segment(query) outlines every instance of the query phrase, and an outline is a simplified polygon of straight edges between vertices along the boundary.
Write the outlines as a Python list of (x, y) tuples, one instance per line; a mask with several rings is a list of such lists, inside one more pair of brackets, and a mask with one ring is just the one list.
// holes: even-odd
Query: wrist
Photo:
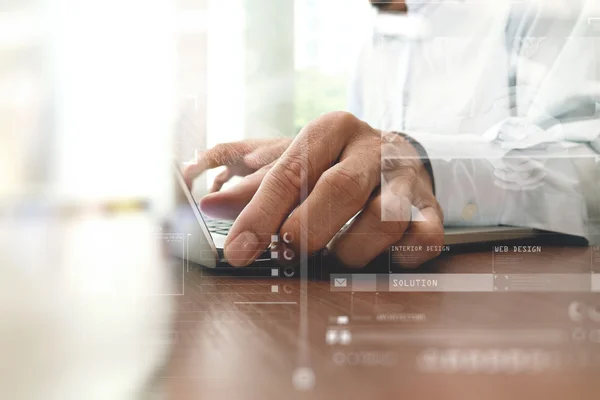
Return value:
[(392, 132), (399, 136), (409, 145), (418, 164), (417, 168), (419, 176), (422, 180), (431, 190), (435, 196), (435, 183), (433, 171), (428, 155), (424, 147), (417, 141), (408, 135), (404, 133), (398, 132)]

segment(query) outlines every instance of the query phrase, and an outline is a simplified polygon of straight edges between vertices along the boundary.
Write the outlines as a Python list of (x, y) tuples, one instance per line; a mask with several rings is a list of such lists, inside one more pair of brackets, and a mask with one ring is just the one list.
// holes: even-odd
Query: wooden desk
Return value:
[[(600, 345), (580, 336), (600, 328), (600, 323), (586, 319), (577, 323), (570, 317), (569, 308), (575, 301), (600, 309), (600, 296), (589, 293), (371, 293), (331, 292), (329, 280), (312, 281), (290, 278), (259, 279), (212, 276), (209, 271), (194, 268), (185, 274), (185, 295), (180, 297), (173, 335), (174, 345), (168, 366), (162, 378), (172, 399), (335, 399), (510, 399), (531, 398), (554, 399), (597, 399), (600, 392)], [(589, 271), (590, 248), (545, 247), (541, 254), (528, 253), (516, 271), (540, 272)], [(427, 266), (426, 270), (448, 273), (488, 272), (492, 255), (489, 250), (466, 254), (445, 255)], [(301, 366), (314, 371), (314, 386), (309, 374), (297, 373)], [(340, 336), (344, 329), (351, 333), (349, 344), (340, 344), (349, 337)], [(349, 316), (348, 324), (338, 324), (337, 316)], [(328, 340), (326, 335), (329, 330), (338, 332)], [(285, 305), (265, 302), (290, 302)]]

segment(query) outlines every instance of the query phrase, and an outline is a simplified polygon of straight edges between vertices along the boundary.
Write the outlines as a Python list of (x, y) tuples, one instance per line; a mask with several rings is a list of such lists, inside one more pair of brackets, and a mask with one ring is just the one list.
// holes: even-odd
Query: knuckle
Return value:
[(298, 198), (301, 193), (303, 183), (306, 169), (300, 161), (292, 159), (276, 164), (268, 173), (270, 179), (265, 180), (264, 190), (279, 200), (291, 198)]
[(229, 144), (230, 143), (218, 143), (211, 148), (211, 152), (212, 151), (216, 153), (219, 153), (225, 150)]
[(398, 133), (386, 131), (381, 131), (381, 137), (382, 145), (391, 144), (396, 143), (400, 141), (401, 137)]
[(296, 192), (300, 191), (302, 187), (302, 182), (305, 175), (306, 169), (299, 160), (292, 159), (290, 160), (286, 160), (280, 163), (274, 168), (272, 170), (272, 176), (278, 184), (283, 186)]
[(382, 221), (391, 221), (402, 222), (408, 224), (412, 218), (412, 207), (410, 199), (406, 196), (402, 194), (396, 194), (386, 191), (381, 196), (381, 203)]
[(389, 172), (395, 175), (412, 181), (416, 180), (419, 176), (421, 160), (396, 148), (392, 148), (388, 145), (384, 145), (382, 151), (383, 155), (381, 164), (384, 171)]
[(434, 208), (435, 210), (435, 206), (437, 202), (434, 200), (433, 202), (431, 199), (427, 198), (420, 198), (422, 199), (418, 199), (414, 205), (414, 206), (420, 210), (427, 208)]
[(346, 206), (362, 207), (366, 201), (370, 194), (370, 188), (371, 184), (367, 176), (363, 173), (354, 169), (342, 168), (335, 168), (327, 171), (323, 176), (324, 181), (326, 185), (331, 191), (332, 197), (339, 205)]
[(352, 159), (355, 165), (354, 169), (361, 172), (361, 173), (373, 176), (374, 175), (379, 176), (381, 172), (381, 164), (380, 151), (379, 146), (368, 146), (364, 148), (366, 149), (351, 155)]
[(419, 209), (419, 210), (427, 208), (431, 208), (434, 210), (440, 221), (443, 225), (444, 218), (444, 214), (442, 209), (436, 198), (432, 196), (429, 198), (425, 198), (418, 201), (415, 205), (415, 207)]
[(370, 154), (374, 152), (380, 157), (382, 153), (382, 149), (385, 149), (385, 143), (382, 138), (381, 132), (377, 130), (370, 127), (367, 123), (360, 121), (361, 126), (365, 129), (360, 129), (361, 135), (357, 139), (360, 144), (363, 148), (367, 149)]
[(354, 115), (348, 112), (342, 111), (332, 111), (324, 114), (316, 119), (314, 122), (317, 126), (326, 126), (334, 129), (334, 131), (347, 133), (348, 132), (356, 132), (361, 131), (369, 125), (362, 121)]
[(409, 162), (404, 163), (399, 170), (400, 176), (406, 181), (412, 185), (418, 182), (420, 174), (419, 173), (419, 169), (414, 160), (405, 160)]
[(337, 123), (342, 125), (346, 124), (349, 125), (355, 125), (361, 122), (356, 116), (351, 113), (344, 111), (333, 111), (326, 113), (320, 117)]
[(224, 155), (230, 152), (231, 144), (229, 143), (220, 143), (211, 148), (211, 152), (215, 154), (216, 156), (223, 155)]
[(400, 239), (405, 233), (408, 228), (410, 221), (405, 219), (391, 220), (382, 220), (381, 215), (382, 211), (380, 205), (376, 202), (374, 202), (369, 204), (361, 213), (371, 227), (373, 232), (376, 232), (381, 241), (386, 242), (394, 242)]
[(237, 152), (233, 143), (221, 143), (214, 146), (210, 151), (211, 157), (219, 163), (224, 165), (231, 163), (236, 159)]

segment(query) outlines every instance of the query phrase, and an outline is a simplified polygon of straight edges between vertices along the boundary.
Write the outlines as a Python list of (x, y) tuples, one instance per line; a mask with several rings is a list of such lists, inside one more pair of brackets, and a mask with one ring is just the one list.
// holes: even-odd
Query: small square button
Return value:
[(279, 269), (272, 269), (271, 272), (271, 276), (279, 276)]
[(277, 285), (272, 285), (271, 288), (271, 292), (274, 293), (278, 293), (279, 291), (279, 286)]

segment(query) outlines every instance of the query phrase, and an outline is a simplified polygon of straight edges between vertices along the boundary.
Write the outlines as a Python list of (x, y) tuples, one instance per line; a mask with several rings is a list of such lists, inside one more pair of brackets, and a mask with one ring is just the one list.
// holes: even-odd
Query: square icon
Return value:
[(278, 276), (279, 276), (279, 269), (275, 268), (273, 269), (271, 269), (271, 276), (275, 277)]
[(279, 291), (279, 285), (271, 285), (271, 292), (274, 293), (278, 293)]

